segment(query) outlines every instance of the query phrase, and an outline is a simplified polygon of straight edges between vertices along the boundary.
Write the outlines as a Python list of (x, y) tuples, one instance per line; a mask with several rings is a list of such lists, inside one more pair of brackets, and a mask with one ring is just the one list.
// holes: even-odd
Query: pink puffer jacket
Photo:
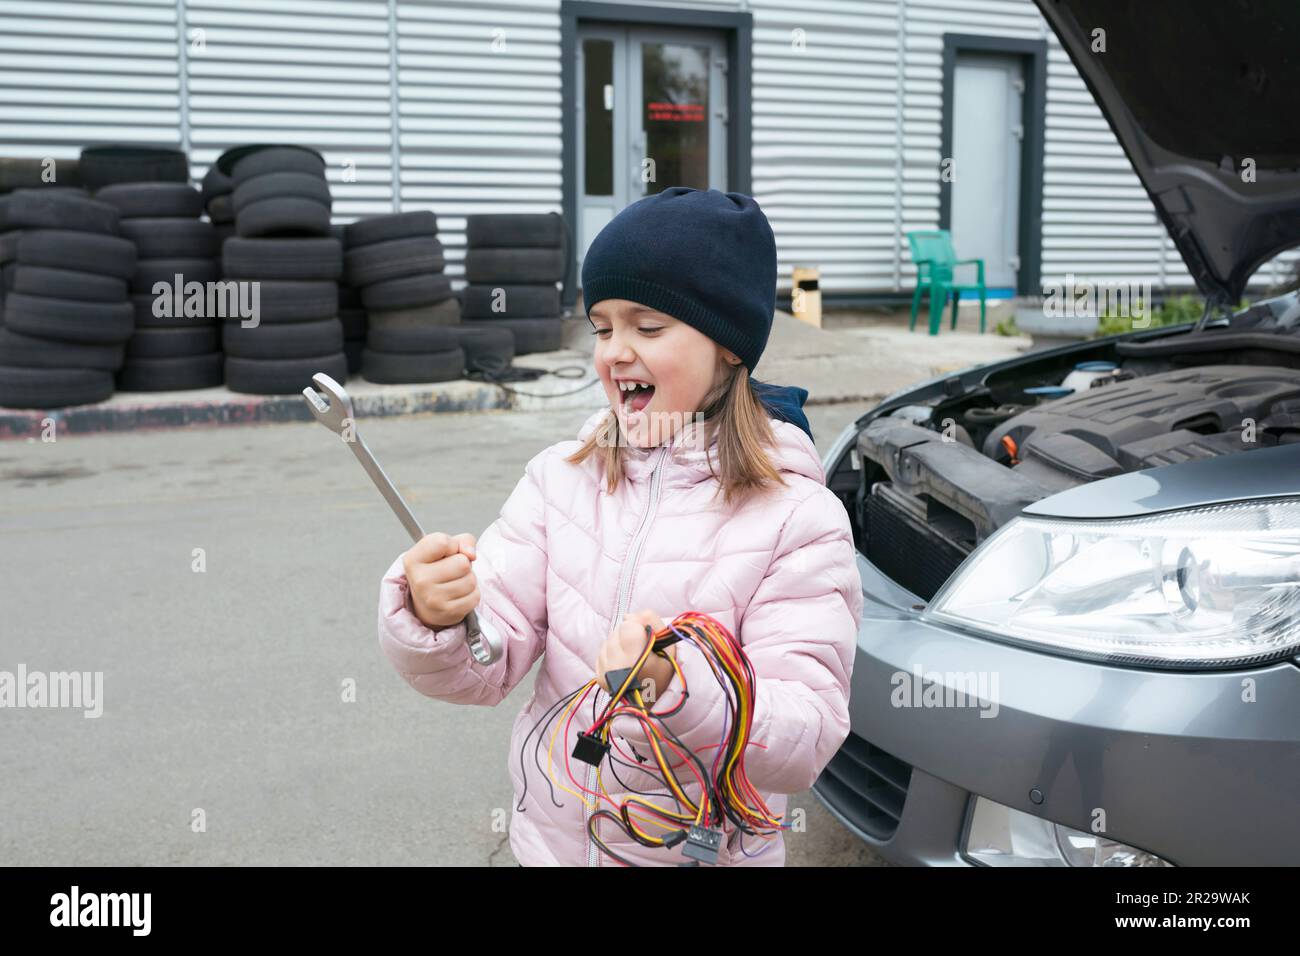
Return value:
[[(757, 699), (745, 771), (774, 817), (785, 817), (788, 794), (808, 789), (849, 733), (848, 694), (863, 599), (847, 511), (827, 487), (818, 453), (807, 433), (792, 423), (771, 419), (778, 447), (768, 451), (788, 485), (726, 509), (710, 474), (700, 426), (689, 424), (669, 443), (650, 449), (627, 448), (627, 476), (609, 495), (595, 454), (579, 466), (564, 461), (610, 412), (605, 408), (590, 415), (575, 440), (556, 443), (533, 457), (495, 522), (479, 536), (473, 569), (482, 596), (477, 611), (480, 627), (500, 637), (506, 647), (500, 660), (487, 667), (475, 663), (464, 640), (465, 624), (430, 630), (414, 615), (400, 554), (382, 578), (378, 636), (382, 649), (403, 677), (424, 695), (455, 703), (497, 705), (542, 658), (532, 695), (514, 722), (507, 764), (516, 794), (510, 829), (511, 848), (521, 865), (616, 865), (587, 838), (585, 807), (563, 764), (593, 713), (590, 696), (566, 735), (554, 743), (554, 788), (546, 778), (546, 743), (535, 763), (533, 726), (557, 701), (591, 680), (598, 650), (625, 615), (648, 608), (668, 622), (684, 611), (698, 611), (715, 617), (743, 644), (757, 676)], [(686, 706), (666, 724), (707, 766), (724, 730), (724, 695), (697, 647), (682, 641), (676, 655), (690, 691)], [(651, 754), (639, 722), (623, 716), (612, 725), (614, 748), (601, 766), (601, 782), (617, 804), (635, 790), (670, 808), (674, 801), (654, 776), (619, 763), (615, 780), (609, 760)], [(767, 842), (741, 835), (729, 822), (717, 865), (783, 865), (786, 851), (780, 835)], [(684, 861), (681, 848), (648, 848), (633, 841), (607, 819), (596, 819), (596, 832), (616, 853), (641, 865), (673, 865)], [(651, 709), (670, 712), (682, 698), (675, 678)], [(573, 775), (595, 791), (595, 768), (570, 758)], [(695, 802), (700, 791), (692, 775), (682, 769), (679, 774)], [(598, 710), (609, 698), (598, 690)]]

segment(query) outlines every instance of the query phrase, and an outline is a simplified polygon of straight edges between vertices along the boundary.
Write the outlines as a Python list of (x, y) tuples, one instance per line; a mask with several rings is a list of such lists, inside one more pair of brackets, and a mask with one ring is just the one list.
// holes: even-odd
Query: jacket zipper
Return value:
[[(671, 445), (664, 447), (653, 470), (648, 506), (634, 537), (629, 559), (625, 564), (621, 574), (614, 620), (616, 627), (626, 613), (626, 606), (630, 599), (630, 585), (644, 540), (657, 506), (660, 491), (662, 467), (671, 449)], [(589, 804), (584, 801), (584, 835), (588, 846), (587, 866), (600, 867), (599, 850), (589, 834), (591, 810)], [(590, 791), (595, 789), (597, 768), (589, 765), (586, 777), (586, 788)]]

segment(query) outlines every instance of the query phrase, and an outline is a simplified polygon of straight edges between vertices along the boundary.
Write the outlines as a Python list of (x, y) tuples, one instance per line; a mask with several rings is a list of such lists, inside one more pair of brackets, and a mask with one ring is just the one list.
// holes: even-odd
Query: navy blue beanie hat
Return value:
[(602, 299), (619, 298), (642, 303), (688, 324), (737, 355), (747, 367), (756, 394), (774, 417), (796, 425), (812, 438), (811, 426), (801, 408), (809, 394), (805, 389), (759, 382), (751, 376), (768, 341), (775, 309), (777, 258), (774, 234), (756, 200), (742, 193), (674, 186), (630, 204), (603, 228), (590, 245), (582, 267), (582, 288), (586, 312)]
[(674, 186), (634, 202), (622, 210), (594, 237), (582, 266), (582, 287), (586, 311), (603, 299), (620, 298), (642, 303), (692, 326), (740, 358), (752, 375), (768, 340), (775, 307), (777, 260), (775, 239), (767, 218), (753, 198), (742, 193)]

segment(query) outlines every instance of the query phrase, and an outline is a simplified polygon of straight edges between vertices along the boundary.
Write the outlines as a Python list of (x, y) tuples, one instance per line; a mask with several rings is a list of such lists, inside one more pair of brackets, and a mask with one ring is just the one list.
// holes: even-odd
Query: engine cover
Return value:
[(1135, 470), (1266, 447), (1300, 436), (1300, 369), (1235, 365), (1191, 367), (1103, 385), (1037, 406), (1002, 423), (985, 439), (984, 454), (1003, 461), (1009, 456), (1004, 437), (1010, 438), (1018, 458), (1017, 472), (1053, 491)]

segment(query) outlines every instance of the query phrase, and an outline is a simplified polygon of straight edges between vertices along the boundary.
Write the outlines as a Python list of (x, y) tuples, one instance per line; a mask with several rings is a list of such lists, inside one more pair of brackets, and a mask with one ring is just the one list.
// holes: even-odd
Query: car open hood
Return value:
[[(1201, 292), (1209, 299), (1234, 306), (1254, 270), (1277, 253), (1300, 242), (1300, 125), (1294, 118), (1295, 91), (1300, 88), (1300, 3), (1290, 0), (1181, 0), (1177, 5), (1134, 0), (1035, 0), (1106, 116)], [(1253, 181), (1243, 181), (1243, 163), (1253, 169)]]

